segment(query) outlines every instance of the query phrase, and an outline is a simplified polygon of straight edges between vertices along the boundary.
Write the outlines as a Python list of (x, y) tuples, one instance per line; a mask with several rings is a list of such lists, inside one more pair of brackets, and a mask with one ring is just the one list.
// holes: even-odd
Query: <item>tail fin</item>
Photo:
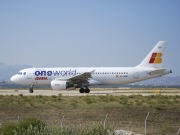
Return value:
[(138, 66), (153, 68), (162, 68), (163, 59), (163, 55), (166, 47), (167, 42), (165, 41), (159, 41), (156, 45), (146, 57)]

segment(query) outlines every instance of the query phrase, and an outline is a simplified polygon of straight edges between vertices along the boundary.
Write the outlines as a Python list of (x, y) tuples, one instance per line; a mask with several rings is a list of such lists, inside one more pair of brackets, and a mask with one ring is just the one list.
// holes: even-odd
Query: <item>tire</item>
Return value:
[(29, 93), (33, 93), (33, 89), (31, 87), (29, 90)]
[(85, 89), (85, 93), (89, 93), (91, 91), (89, 89)]
[(80, 88), (79, 92), (82, 93), (84, 93), (85, 92), (84, 88)]

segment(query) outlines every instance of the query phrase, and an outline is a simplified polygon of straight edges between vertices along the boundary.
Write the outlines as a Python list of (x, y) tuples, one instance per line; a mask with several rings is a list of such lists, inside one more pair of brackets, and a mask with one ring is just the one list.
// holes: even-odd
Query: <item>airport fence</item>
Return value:
[(1, 110), (0, 113), (0, 126), (1, 126), (5, 123), (11, 121), (17, 122), (22, 119), (26, 118), (33, 117), (40, 119), (48, 125), (46, 126), (55, 125), (59, 125), (62, 129), (63, 127), (68, 128), (70, 128), (75, 130), (79, 128), (79, 127), (83, 127), (85, 128), (93, 124), (101, 123), (105, 129), (106, 125), (110, 125), (112, 126), (114, 130), (118, 130), (122, 129), (126, 131), (132, 131), (137, 133), (150, 135), (154, 134), (159, 135), (166, 135), (175, 134), (179, 135), (180, 129), (180, 111), (173, 111), (173, 109), (170, 113), (164, 112), (156, 112), (150, 111), (148, 117), (147, 114), (149, 112), (144, 112), (143, 110), (139, 110), (139, 113), (133, 113), (133, 111), (128, 111), (128, 113), (125, 109), (113, 111), (111, 113), (111, 109), (104, 111), (105, 110), (100, 110), (95, 112), (92, 110), (86, 110), (79, 112), (80, 110), (76, 109), (67, 111), (69, 110), (64, 111), (60, 110), (56, 110), (52, 113), (48, 115), (48, 109), (44, 110), (40, 110), (37, 114), (37, 112), (33, 112), (33, 110), (26, 110), (15, 113), (10, 109), (9, 108), (9, 112), (5, 114)]

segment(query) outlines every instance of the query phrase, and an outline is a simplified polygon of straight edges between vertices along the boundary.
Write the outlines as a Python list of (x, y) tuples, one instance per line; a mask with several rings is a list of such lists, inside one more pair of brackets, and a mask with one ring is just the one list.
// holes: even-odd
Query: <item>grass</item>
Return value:
[(75, 128), (60, 127), (59, 125), (54, 125), (54, 124), (50, 126), (45, 126), (45, 123), (42, 121), (36, 118), (27, 118), (17, 122), (8, 122), (4, 124), (1, 128), (1, 134), (4, 135), (70, 135), (68, 134), (75, 135), (104, 135), (108, 133), (112, 135), (115, 134), (111, 126), (111, 128), (107, 125), (105, 129), (101, 123), (95, 124), (93, 124), (87, 127), (83, 126), (79, 126)]
[(24, 96), (21, 94), (17, 96), (11, 96), (13, 95), (7, 96), (1, 96), (0, 101), (0, 107), (14, 106), (15, 107), (21, 106), (30, 107), (43, 107), (52, 106), (56, 107), (64, 105), (63, 106), (63, 108), (76, 108), (76, 107), (84, 109), (89, 108), (102, 108), (103, 106), (110, 107), (114, 107), (118, 106), (125, 107), (131, 107), (142, 106), (153, 107), (155, 108), (160, 105), (164, 106), (175, 105), (179, 105), (180, 101), (180, 96), (170, 96), (154, 95), (147, 97), (142, 97), (141, 95), (121, 96), (114, 96), (110, 95), (102, 96), (92, 96), (72, 97), (62, 97), (62, 95), (61, 94), (57, 96), (54, 95), (50, 96), (44, 96), (40, 95), (36, 96)]
[[(145, 97), (140, 95), (122, 96), (114, 96), (110, 95), (102, 96), (83, 96), (71, 97), (69, 96), (65, 97), (60, 94), (57, 96), (44, 96), (40, 95), (36, 96), (26, 96), (22, 95), (14, 96), (12, 95), (8, 96), (4, 96), (0, 95), (0, 123), (3, 122), (3, 124), (7, 122), (17, 122), (17, 116), (20, 116), (20, 121), (28, 117), (34, 117), (38, 118), (46, 124), (46, 130), (51, 130), (47, 127), (55, 128), (56, 132), (61, 132), (57, 125), (60, 125), (61, 121), (63, 115), (65, 115), (64, 123), (64, 127), (66, 127), (67, 132), (74, 132), (79, 133), (78, 129), (89, 131), (92, 127), (90, 125), (99, 123), (103, 123), (105, 116), (108, 112), (107, 124), (114, 125), (114, 129), (121, 129), (135, 131), (139, 133), (143, 134), (144, 129), (143, 128), (145, 118), (148, 111), (150, 114), (147, 122), (148, 124), (147, 126), (149, 134), (155, 134), (159, 135), (164, 134), (176, 134), (180, 124), (180, 96), (170, 96), (154, 95)], [(31, 128), (32, 130), (36, 130)]]
[(179, 105), (180, 101), (180, 96), (174, 96), (176, 97), (170, 96), (154, 95), (147, 97), (142, 97), (141, 95), (121, 96), (114, 96), (110, 95), (102, 96), (92, 96), (72, 97), (62, 97), (62, 95), (61, 94), (57, 96), (54, 95), (50, 96), (44, 96), (40, 95), (36, 96), (24, 96), (21, 94), (17, 96), (11, 96), (13, 95), (7, 96), (1, 96), (0, 101), (0, 107), (14, 106), (16, 107), (20, 106), (31, 107), (41, 107), (52, 106), (57, 107), (63, 105), (63, 108), (67, 108), (76, 107), (84, 109), (87, 108), (101, 108), (105, 105), (107, 107), (114, 107), (118, 106), (125, 107), (133, 107), (140, 106), (155, 107), (158, 105), (168, 106), (169, 105)]
[(35, 131), (38, 132), (36, 131), (41, 132), (41, 130), (44, 130), (45, 126), (46, 125), (39, 120), (40, 119), (32, 118), (27, 118), (25, 119), (24, 119), (19, 122), (8, 122), (3, 125), (1, 129), (1, 131), (2, 135), (20, 135), (21, 133), (21, 135), (25, 134), (24, 135), (32, 134), (36, 135), (33, 132), (33, 130), (37, 130)]

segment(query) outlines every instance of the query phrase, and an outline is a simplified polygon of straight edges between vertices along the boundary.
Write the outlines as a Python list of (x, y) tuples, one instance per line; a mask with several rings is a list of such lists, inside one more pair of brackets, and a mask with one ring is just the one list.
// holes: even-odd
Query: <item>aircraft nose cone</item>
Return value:
[(12, 81), (10, 82), (16, 82), (16, 77), (14, 76), (12, 76), (10, 80)]

